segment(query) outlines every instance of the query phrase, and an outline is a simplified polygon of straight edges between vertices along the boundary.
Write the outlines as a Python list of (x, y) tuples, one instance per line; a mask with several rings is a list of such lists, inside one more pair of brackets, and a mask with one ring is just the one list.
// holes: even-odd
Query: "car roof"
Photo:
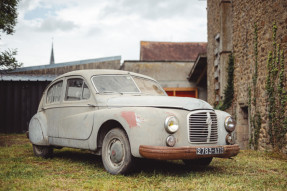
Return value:
[(77, 70), (69, 72), (66, 73), (59, 76), (52, 81), (54, 81), (58, 79), (63, 77), (74, 76), (80, 76), (78, 75), (85, 77), (87, 79), (88, 79), (95, 75), (114, 75), (112, 74), (119, 75), (123, 75), (128, 74), (141, 77), (146, 78), (153, 80), (155, 80), (154, 79), (148, 76), (147, 76), (140, 74), (127, 71), (119, 70), (100, 69), (99, 69), (88, 69), (84, 70)]

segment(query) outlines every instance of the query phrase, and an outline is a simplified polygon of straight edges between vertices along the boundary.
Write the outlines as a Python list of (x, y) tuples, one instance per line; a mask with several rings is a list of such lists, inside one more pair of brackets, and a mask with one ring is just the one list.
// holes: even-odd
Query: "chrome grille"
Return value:
[(195, 113), (191, 113), (189, 116), (189, 141), (192, 143), (216, 143), (218, 138), (217, 121), (217, 117), (215, 113), (211, 111), (209, 111), (203, 112), (202, 111)]

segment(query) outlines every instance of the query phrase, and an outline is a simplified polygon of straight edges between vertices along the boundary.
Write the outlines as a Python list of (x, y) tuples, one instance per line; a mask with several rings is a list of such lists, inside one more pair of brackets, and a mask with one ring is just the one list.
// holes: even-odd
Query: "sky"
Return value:
[(65, 62), (106, 57), (115, 56), (122, 56), (122, 60), (139, 60), (140, 46), (140, 41), (183, 42), (207, 42), (207, 21), (206, 0), (21, 0), (18, 7), (18, 18), (14, 35), (9, 35), (1, 34), (0, 47), (0, 51), (8, 49), (18, 49), (18, 54), (16, 57), (19, 62), (22, 62), (24, 67), (49, 64), (51, 52), (52, 42), (53, 40), (55, 63)]

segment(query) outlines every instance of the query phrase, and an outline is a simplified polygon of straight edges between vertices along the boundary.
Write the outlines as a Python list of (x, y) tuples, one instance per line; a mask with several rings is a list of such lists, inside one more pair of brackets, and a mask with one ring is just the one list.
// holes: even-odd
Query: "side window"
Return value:
[(47, 93), (46, 102), (48, 104), (57, 103), (55, 102), (60, 102), (61, 94), (62, 96), (62, 91), (63, 81), (61, 81), (56, 83), (50, 87)]
[(76, 78), (74, 79), (68, 79), (67, 82), (67, 88), (66, 93), (65, 100), (70, 101), (80, 100), (87, 99), (90, 97), (90, 92), (87, 86), (84, 82), (83, 79)]

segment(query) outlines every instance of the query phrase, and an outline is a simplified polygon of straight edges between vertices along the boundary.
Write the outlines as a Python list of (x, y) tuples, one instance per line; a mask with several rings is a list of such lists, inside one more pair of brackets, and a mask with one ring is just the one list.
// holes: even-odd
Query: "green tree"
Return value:
[[(15, 31), (14, 28), (16, 24), (18, 15), (17, 12), (17, 6), (19, 2), (19, 0), (0, 0), (0, 32), (8, 35), (12, 35)], [(20, 63), (16, 60), (15, 56), (17, 55), (17, 51), (16, 49), (12, 50), (8, 49), (10, 50), (1, 51), (0, 54), (0, 70), (13, 69), (17, 68), (22, 66), (22, 63)], [(1, 33), (0, 35), (0, 40), (1, 38)]]

